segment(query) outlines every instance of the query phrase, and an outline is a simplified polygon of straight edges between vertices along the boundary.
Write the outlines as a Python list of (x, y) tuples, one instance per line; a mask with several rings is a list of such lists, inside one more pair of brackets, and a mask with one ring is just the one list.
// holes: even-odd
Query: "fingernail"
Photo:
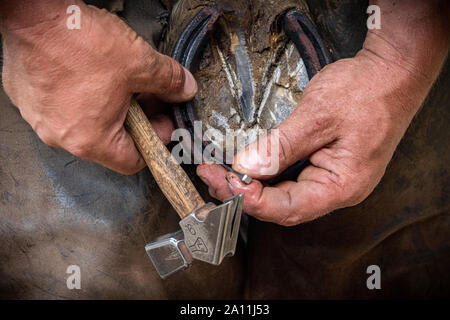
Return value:
[(238, 155), (234, 164), (233, 168), (237, 171), (241, 173), (252, 174), (260, 174), (265, 170), (263, 170), (267, 165), (260, 156), (256, 149), (252, 148), (243, 151), (242, 153)]
[(235, 195), (237, 194), (234, 188), (233, 181), (235, 181), (236, 177), (231, 173), (227, 173), (225, 177), (228, 183), (229, 188), (233, 195)]
[(225, 177), (229, 184), (230, 182), (231, 184), (231, 182), (234, 177), (232, 173), (226, 173)]
[(185, 68), (183, 68), (185, 73), (185, 79), (184, 90), (184, 94), (189, 97), (193, 97), (196, 93), (197, 91), (197, 84), (195, 79), (191, 73)]

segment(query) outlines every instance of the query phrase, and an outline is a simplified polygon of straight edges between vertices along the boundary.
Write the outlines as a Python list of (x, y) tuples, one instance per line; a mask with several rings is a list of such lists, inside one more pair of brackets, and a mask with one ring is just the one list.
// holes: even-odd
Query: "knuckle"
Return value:
[(156, 79), (155, 80), (159, 79), (160, 83), (157, 87), (160, 94), (166, 94), (172, 92), (181, 92), (183, 89), (185, 80), (183, 68), (180, 64), (168, 57), (166, 57), (158, 53), (154, 53), (152, 58), (153, 66), (153, 73)]
[(317, 212), (310, 212), (303, 210), (306, 209), (301, 207), (296, 203), (290, 203), (290, 204), (285, 212), (284, 217), (283, 215), (282, 219), (277, 223), (283, 226), (289, 227), (290, 226), (294, 226), (307, 221), (313, 220), (318, 216)]
[[(134, 66), (135, 71), (140, 72), (144, 69), (147, 73), (148, 71), (152, 76), (156, 76), (157, 70), (161, 67), (160, 54), (144, 41), (141, 37), (137, 36), (132, 42), (132, 44), (134, 51), (137, 55), (137, 59), (135, 59), (136, 63)], [(144, 63), (145, 68), (142, 67)]]
[(279, 143), (280, 153), (279, 151), (280, 157), (280, 164), (283, 164), (287, 162), (289, 158), (289, 155), (292, 154), (293, 148), (292, 143), (287, 134), (285, 130), (280, 129), (279, 132)]
[(179, 92), (183, 90), (184, 86), (185, 79), (184, 76), (184, 72), (182, 68), (179, 64), (174, 61), (169, 60), (170, 70), (171, 77), (169, 90), (172, 91)]
[(358, 191), (349, 192), (344, 198), (345, 207), (349, 207), (358, 205), (359, 204), (368, 197), (362, 191), (358, 190)]
[(321, 136), (326, 132), (334, 129), (333, 125), (335, 121), (335, 117), (330, 117), (330, 114), (326, 113), (325, 114), (319, 113), (318, 113), (312, 122), (312, 133)]
[(252, 214), (256, 216), (263, 217), (265, 216), (267, 210), (267, 206), (264, 203), (264, 202), (258, 193), (251, 193), (248, 197), (246, 192), (245, 202), (244, 202), (246, 206)]
[(262, 205), (261, 206), (261, 201), (259, 201), (259, 197), (254, 193), (252, 193), (248, 195), (246, 193), (246, 196), (245, 203), (251, 208), (254, 213), (260, 213)]
[[(150, 71), (155, 71), (160, 65), (160, 55), (151, 48), (146, 48), (146, 50), (144, 50), (144, 56), (142, 61), (146, 61), (149, 67)], [(135, 43), (139, 46), (141, 46), (140, 39), (141, 38), (136, 38)]]
[(336, 186), (335, 192), (339, 200), (340, 207), (347, 206), (353, 206), (358, 204), (362, 202), (367, 196), (366, 191), (367, 188), (362, 180), (357, 177), (348, 175), (346, 176), (340, 177), (340, 181)]

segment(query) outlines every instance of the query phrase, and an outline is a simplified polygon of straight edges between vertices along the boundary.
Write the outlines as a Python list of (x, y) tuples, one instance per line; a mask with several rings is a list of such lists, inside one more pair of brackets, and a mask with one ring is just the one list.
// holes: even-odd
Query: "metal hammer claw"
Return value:
[(217, 207), (210, 202), (196, 212), (194, 212), (180, 221), (181, 230), (172, 234), (165, 235), (146, 245), (146, 250), (153, 264), (161, 277), (165, 278), (176, 272), (188, 268), (194, 259), (200, 260), (215, 265), (219, 265), (225, 257), (234, 255), (237, 241), (242, 210), (243, 194), (234, 197), (228, 200), (223, 204)]

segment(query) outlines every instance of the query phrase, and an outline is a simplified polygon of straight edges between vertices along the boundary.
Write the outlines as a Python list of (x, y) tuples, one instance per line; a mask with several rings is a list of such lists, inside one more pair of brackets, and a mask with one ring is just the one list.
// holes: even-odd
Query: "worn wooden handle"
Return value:
[(204, 205), (205, 203), (201, 197), (185, 172), (176, 161), (157, 135), (146, 116), (137, 102), (133, 98), (125, 122), (125, 126), (143, 157), (160, 188), (169, 201), (181, 218), (183, 218)]

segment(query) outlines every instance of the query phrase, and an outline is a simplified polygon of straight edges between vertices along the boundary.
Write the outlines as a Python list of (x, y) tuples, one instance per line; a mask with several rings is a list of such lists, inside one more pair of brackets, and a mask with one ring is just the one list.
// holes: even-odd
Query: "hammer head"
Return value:
[(205, 205), (207, 211), (204, 215), (201, 209), (191, 214), (180, 221), (181, 230), (183, 230), (185, 243), (194, 259), (200, 260), (211, 264), (218, 265), (221, 263), (224, 257), (234, 255), (238, 236), (242, 210), (243, 198), (244, 194), (240, 194), (225, 201), (222, 205), (216, 206), (209, 204)]
[(163, 278), (188, 267), (194, 258), (211, 264), (218, 265), (221, 263), (224, 257), (234, 255), (239, 232), (243, 201), (243, 193), (227, 200), (219, 206), (209, 203), (180, 221), (181, 230), (175, 233), (163, 236), (146, 245), (146, 251), (159, 274)]

